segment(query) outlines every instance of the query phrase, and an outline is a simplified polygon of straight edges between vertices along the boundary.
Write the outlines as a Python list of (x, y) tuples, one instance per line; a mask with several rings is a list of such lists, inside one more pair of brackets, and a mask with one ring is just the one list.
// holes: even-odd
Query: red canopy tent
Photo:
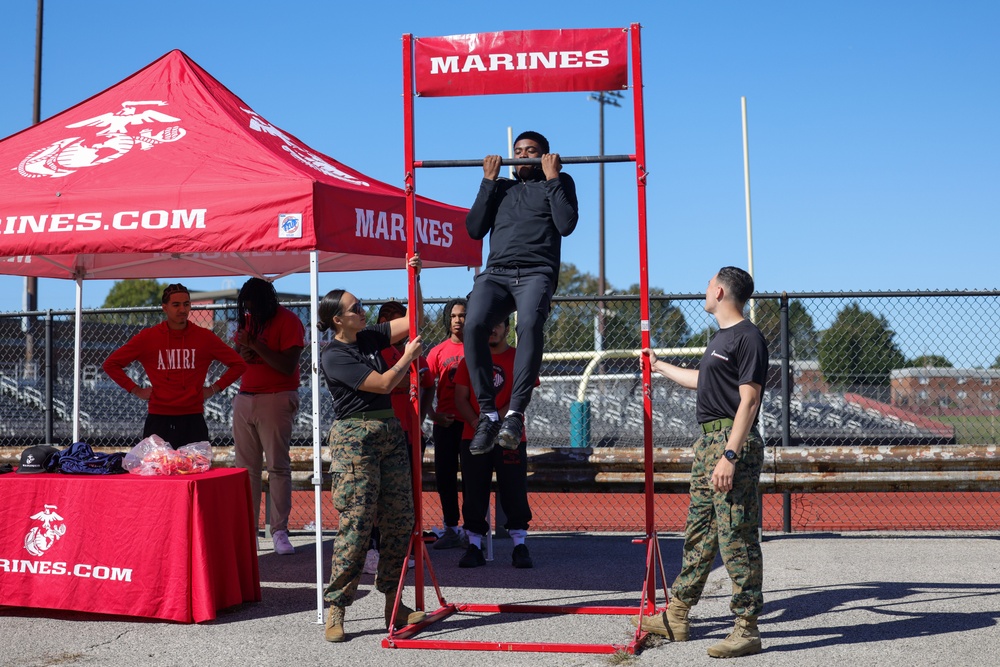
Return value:
[[(272, 278), (303, 271), (311, 271), (312, 316), (315, 322), (319, 272), (402, 268), (407, 251), (406, 222), (407, 200), (402, 190), (373, 179), (317, 151), (265, 120), (182, 52), (174, 50), (112, 87), (42, 122), (0, 141), (0, 274), (74, 279), (77, 283), (76, 369), (74, 439), (79, 439), (79, 365), (82, 280), (97, 279), (247, 275)], [(413, 245), (418, 248), (425, 267), (481, 265), (481, 245), (464, 234), (464, 209), (418, 197)], [(313, 372), (315, 476), (319, 481), (319, 385)], [(317, 490), (317, 541), (321, 525)], [(318, 357), (318, 344), (313, 336), (313, 359)], [(322, 619), (322, 598), (318, 596), (318, 613)], [(317, 576), (322, 573), (317, 549)]]
[[(400, 269), (405, 252), (404, 198), (401, 190), (370, 178), (318, 152), (265, 120), (182, 52), (175, 50), (114, 86), (49, 119), (0, 141), (0, 273), (67, 278), (129, 278), (153, 276), (279, 275), (308, 270), (308, 252), (319, 251), (320, 270)], [(417, 241), (425, 266), (479, 266), (481, 249), (464, 234), (464, 210), (423, 198), (417, 202)]]

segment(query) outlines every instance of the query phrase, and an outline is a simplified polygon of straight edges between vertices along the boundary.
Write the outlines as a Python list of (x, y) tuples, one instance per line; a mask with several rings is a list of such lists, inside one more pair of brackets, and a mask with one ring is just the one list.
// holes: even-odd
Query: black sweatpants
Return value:
[(175, 449), (197, 442), (210, 441), (207, 425), (203, 413), (182, 415), (170, 415), (148, 414), (144, 424), (142, 438), (144, 439), (154, 434), (166, 441)]
[(543, 328), (548, 315), (557, 277), (546, 267), (511, 268), (505, 267), (489, 267), (476, 278), (467, 304), (464, 337), (464, 352), (472, 386), (480, 407), (480, 414), (496, 411), (492, 358), (488, 340), (492, 328), (504, 320), (513, 312), (517, 312), (517, 339), (512, 392), (508, 410), (522, 413), (526, 411), (541, 365), (543, 350)]
[(449, 426), (433, 425), (434, 451), (434, 465), (436, 484), (443, 512), (443, 519), (445, 526), (459, 526), (458, 483), (459, 455), (462, 431), (464, 426), (462, 421), (457, 419)]
[(505, 526), (507, 530), (528, 529), (532, 515), (527, 498), (527, 466), (526, 443), (522, 442), (516, 450), (509, 450), (496, 446), (486, 455), (472, 455), (469, 449), (470, 440), (463, 440), (461, 444), (461, 458), (463, 485), (463, 499), (462, 510), (465, 530), (484, 536), (490, 528), (486, 516), (488, 511), (492, 474), (496, 470), (498, 490), (501, 506), (507, 519)]

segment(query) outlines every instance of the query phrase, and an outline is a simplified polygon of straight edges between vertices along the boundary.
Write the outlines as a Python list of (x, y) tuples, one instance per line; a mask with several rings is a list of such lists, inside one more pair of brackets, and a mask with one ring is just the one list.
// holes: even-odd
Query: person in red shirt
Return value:
[[(161, 300), (166, 321), (142, 330), (121, 347), (109, 355), (102, 368), (113, 381), (131, 394), (148, 403), (148, 413), (141, 438), (156, 434), (176, 448), (195, 442), (208, 441), (209, 437), (204, 415), (204, 401), (228, 387), (246, 371), (247, 364), (238, 354), (211, 331), (188, 322), (191, 306), (189, 290), (178, 282), (165, 287)], [(140, 386), (126, 374), (125, 368), (135, 361), (139, 361), (152, 386)], [(205, 387), (205, 381), (212, 361), (217, 361), (228, 368), (219, 379)]]
[(436, 387), (437, 404), (430, 414), (433, 427), (435, 479), (443, 513), (445, 532), (432, 546), (436, 549), (465, 547), (469, 544), (461, 528), (458, 495), (459, 452), (464, 424), (455, 407), (455, 373), (464, 355), (464, 330), (466, 307), (466, 299), (453, 299), (446, 303), (443, 313), (443, 319), (449, 337), (434, 347), (428, 355), (428, 362)]
[[(463, 477), (463, 514), (469, 545), (458, 566), (468, 568), (486, 565), (481, 545), (484, 536), (489, 529), (487, 516), (492, 476), (495, 469), (501, 506), (507, 518), (505, 527), (513, 540), (512, 565), (516, 568), (533, 568), (533, 563), (525, 542), (532, 515), (527, 498), (527, 474), (526, 433), (522, 430), (517, 449), (495, 448), (485, 455), (477, 455), (470, 451), (470, 444), (476, 432), (475, 425), (479, 416), (479, 404), (472, 388), (469, 368), (463, 358), (455, 374), (455, 405), (465, 424), (461, 445), (461, 461)], [(489, 338), (489, 347), (492, 353), (492, 372), (497, 406), (502, 413), (510, 402), (514, 383), (514, 369), (516, 349), (508, 344), (509, 317), (492, 328)], [(536, 376), (534, 386), (539, 384)]]
[[(412, 443), (415, 433), (419, 438), (422, 434), (419, 422), (414, 428), (411, 402), (409, 394), (410, 388), (408, 381), (394, 387), (390, 395), (393, 409), (407, 437), (408, 444)], [(432, 409), (434, 382), (434, 377), (430, 374), (427, 356), (421, 356), (418, 362), (420, 395), (421, 417), (427, 416)], [(398, 301), (388, 301), (381, 306), (377, 315), (377, 323), (389, 322), (407, 315), (406, 307)], [(381, 351), (382, 356), (390, 367), (402, 358), (405, 341), (402, 341)], [(412, 448), (407, 450), (412, 454)]]
[(240, 390), (233, 400), (233, 434), (235, 445), (235, 466), (248, 469), (251, 485), (253, 516), (258, 518), (260, 510), (262, 465), (266, 457), (269, 477), (272, 537), (275, 554), (290, 555), (296, 553), (287, 532), (292, 500), (290, 445), (294, 419), (299, 407), (300, 356), (305, 344), (303, 324), (296, 314), (280, 305), (272, 283), (254, 276), (244, 283), (237, 298), (237, 329), (234, 337), (237, 351), (249, 366), (241, 381)]

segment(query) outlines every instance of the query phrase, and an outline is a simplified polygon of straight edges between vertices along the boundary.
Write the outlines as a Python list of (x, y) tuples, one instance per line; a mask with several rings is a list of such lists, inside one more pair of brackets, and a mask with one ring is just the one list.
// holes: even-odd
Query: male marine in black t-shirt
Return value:
[(743, 310), (753, 291), (753, 278), (737, 267), (724, 267), (709, 281), (704, 309), (715, 317), (720, 328), (709, 342), (698, 369), (686, 369), (658, 360), (653, 350), (646, 348), (642, 352), (649, 356), (652, 370), (686, 388), (697, 389), (697, 418), (703, 434), (694, 444), (695, 457), (691, 474), (689, 514), (686, 522), (682, 566), (674, 582), (667, 611), (641, 619), (642, 629), (665, 636), (674, 641), (686, 641), (689, 636), (688, 610), (698, 602), (719, 550), (734, 587), (730, 607), (736, 617), (735, 630), (724, 640), (707, 649), (711, 657), (736, 657), (761, 652), (761, 642), (756, 620), (763, 607), (762, 584), (762, 559), (758, 529), (760, 512), (758, 486), (763, 459), (763, 443), (756, 426), (768, 364), (768, 353), (765, 339), (757, 327), (743, 316)]

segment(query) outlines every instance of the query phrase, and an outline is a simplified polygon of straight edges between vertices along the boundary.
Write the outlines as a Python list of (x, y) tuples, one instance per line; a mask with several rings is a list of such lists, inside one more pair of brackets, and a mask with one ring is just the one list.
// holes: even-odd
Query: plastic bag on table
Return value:
[(212, 449), (210, 443), (206, 441), (202, 441), (183, 446), (174, 452), (178, 455), (174, 471), (170, 474), (189, 474), (206, 472), (211, 469), (212, 455)]
[(145, 476), (158, 475), (189, 474), (207, 472), (211, 468), (212, 452), (210, 443), (206, 442), (193, 443), (174, 450), (169, 443), (154, 434), (140, 441), (125, 457), (123, 467), (131, 473)]

